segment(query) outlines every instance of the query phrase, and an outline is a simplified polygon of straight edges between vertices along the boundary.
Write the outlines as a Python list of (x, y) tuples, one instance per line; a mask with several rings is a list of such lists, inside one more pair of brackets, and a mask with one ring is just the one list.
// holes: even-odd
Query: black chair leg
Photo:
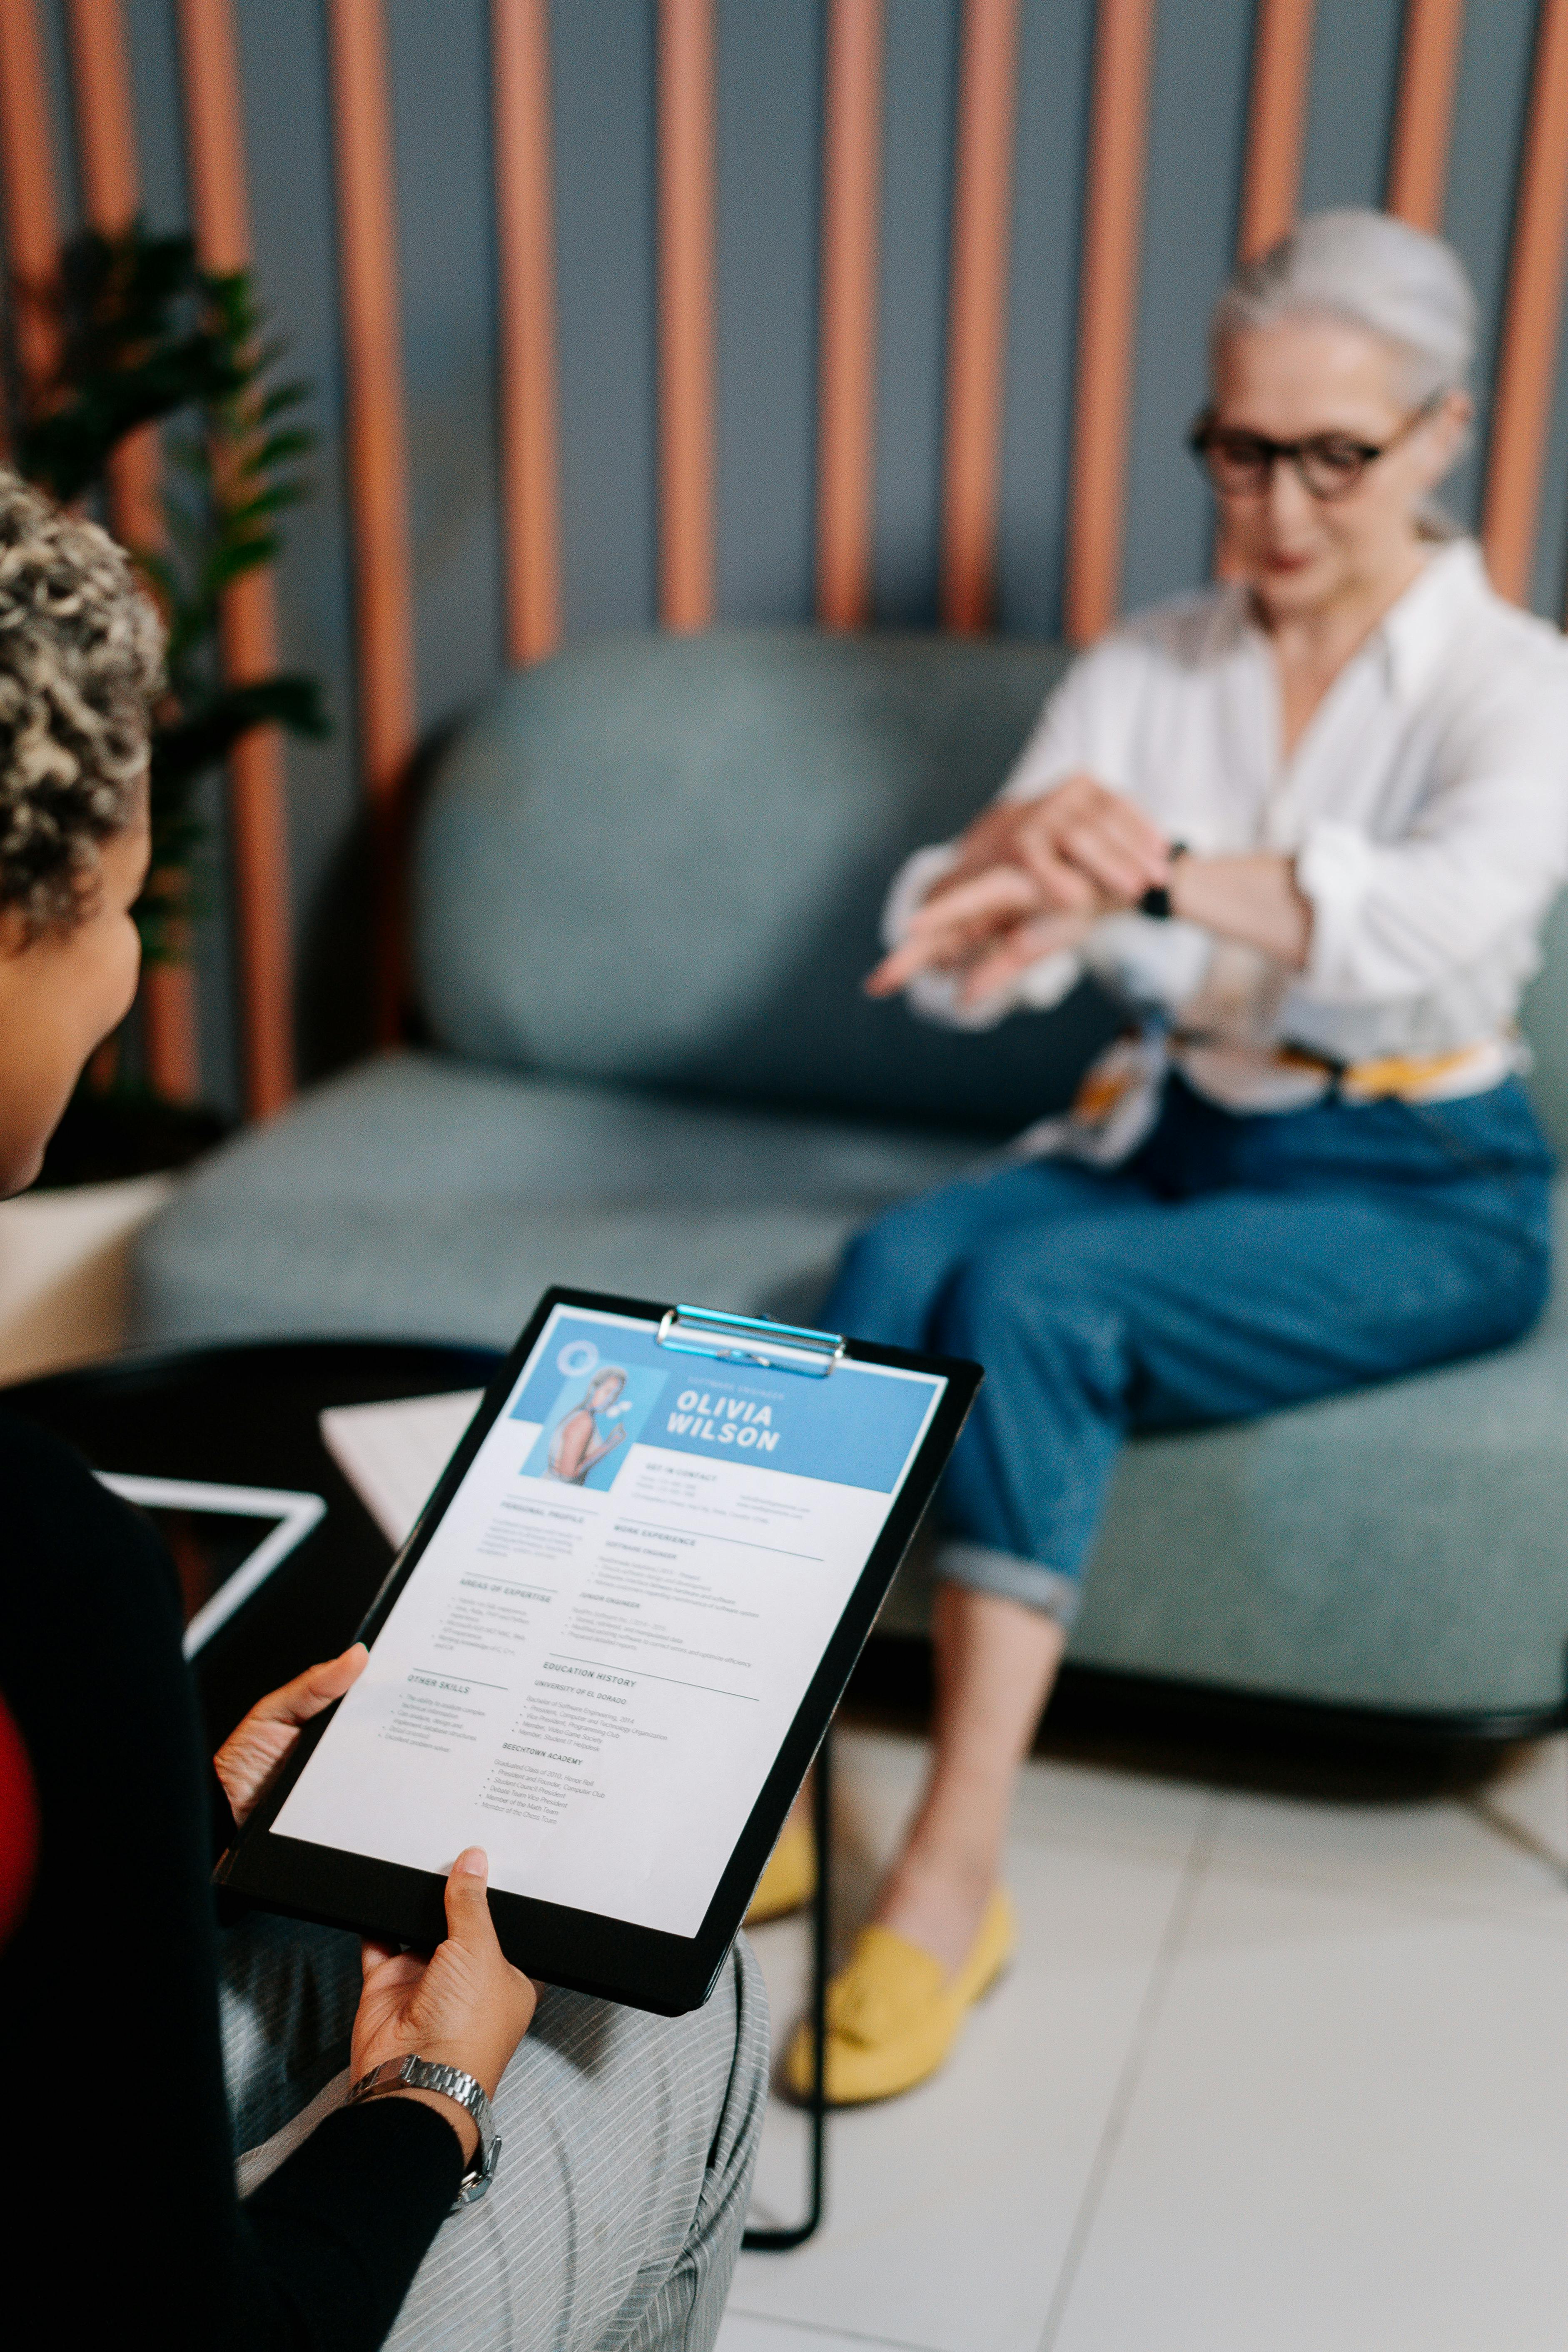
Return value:
[(805, 2242), (819, 2227), (825, 2202), (826, 1998), (830, 1962), (831, 1727), (823, 1739), (816, 1759), (813, 1813), (817, 1861), (817, 1884), (813, 1919), (813, 1969), (811, 2010), (815, 2048), (814, 2083), (808, 2104), (811, 2140), (809, 2203), (805, 2219), (797, 2227), (775, 2229), (747, 2229), (742, 2243), (745, 2251), (774, 2252), (792, 2250)]

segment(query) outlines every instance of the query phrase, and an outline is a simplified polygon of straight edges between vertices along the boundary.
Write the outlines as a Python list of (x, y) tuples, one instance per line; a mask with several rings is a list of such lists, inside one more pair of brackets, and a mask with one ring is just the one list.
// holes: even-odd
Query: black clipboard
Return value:
[[(492, 1887), (489, 1900), (500, 1943), (514, 1963), (543, 1980), (663, 2014), (679, 2015), (703, 2003), (717, 1979), (782, 1826), (842, 1696), (857, 1659), (924, 1513), (984, 1377), (978, 1364), (916, 1354), (775, 1322), (552, 1286), (502, 1363), (364, 1619), (358, 1636), (372, 1646), (419, 1562), (558, 1307), (617, 1316), (656, 1327), (659, 1346), (677, 1352), (811, 1380), (829, 1380), (845, 1362), (879, 1365), (939, 1378), (945, 1385), (821, 1657), (696, 1933), (689, 1937)], [(286, 1766), (216, 1867), (216, 1883), (264, 1908), (420, 1948), (431, 1948), (446, 1933), (442, 1875), (277, 1833), (272, 1826), (338, 1711), (333, 1707), (307, 1726)]]

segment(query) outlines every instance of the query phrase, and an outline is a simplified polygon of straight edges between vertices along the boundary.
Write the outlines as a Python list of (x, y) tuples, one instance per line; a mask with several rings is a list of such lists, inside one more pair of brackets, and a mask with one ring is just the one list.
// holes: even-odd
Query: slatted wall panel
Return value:
[[(258, 738), (231, 778), (233, 884), (247, 1108), (273, 1109), (291, 1087), (292, 933), (302, 926), (306, 1069), (320, 1066), (321, 926), (335, 924), (359, 807), (375, 866), (374, 1032), (391, 1044), (403, 1019), (399, 815), (416, 744), (501, 666), (545, 658), (567, 634), (634, 618), (699, 629), (734, 613), (851, 629), (895, 617), (957, 629), (1054, 625), (1083, 643), (1138, 597), (1187, 585), (1206, 568), (1198, 491), (1181, 471), (1180, 426), (1202, 395), (1201, 321), (1226, 254), (1258, 251), (1308, 202), (1376, 202), (1452, 236), (1476, 267), (1496, 374), (1484, 392), (1476, 495), (1489, 561), (1510, 594), (1568, 572), (1568, 394), (1562, 353), (1568, 237), (1568, 0), (771, 0), (764, 18), (744, 0), (443, 0), (448, 40), (433, 43), (418, 0), (0, 0), (0, 195), (7, 266), (20, 288), (47, 284), (63, 219), (123, 220), (138, 203), (142, 151), (169, 111), (183, 124), (191, 216), (209, 258), (235, 263), (250, 252), (247, 163), (329, 191), (305, 231), (279, 242), (275, 203), (255, 258), (280, 326), (310, 340), (324, 283), (336, 289), (336, 352), (325, 387), (318, 499), (289, 562), (290, 658), (333, 653), (341, 581), (352, 601), (354, 695), (336, 746), (293, 763), (301, 841), (289, 871), (284, 746)], [(35, 398), (54, 362), (47, 313), (15, 299), (5, 333), (9, 398)], [(275, 658), (279, 623), (262, 581), (225, 619), (225, 660), (240, 676)], [(117, 470), (113, 510), (129, 535), (157, 531), (156, 452), (144, 443)], [(149, 1009), (154, 1062), (171, 1092), (197, 1082), (188, 992), (183, 1015)], [(429, 266), (430, 153), (462, 155), (461, 185), (440, 190), (452, 249)], [(766, 109), (766, 137), (748, 138), (746, 107)]]
[(849, 631), (865, 625), (870, 614), (879, 232), (884, 0), (829, 0), (824, 101), (825, 119), (820, 315), (820, 378), (816, 501), (816, 593), (818, 618), (828, 628)]
[(1153, 0), (1099, 0), (1083, 236), (1069, 537), (1064, 605), (1068, 637), (1076, 645), (1089, 641), (1110, 625), (1119, 607), (1126, 496), (1130, 396), (1142, 220), (1154, 15)]
[(403, 989), (401, 791), (416, 740), (415, 649), (395, 179), (384, 19), (381, 0), (328, 0), (348, 430), (348, 491), (353, 566), (359, 686), (356, 712), (362, 779), (372, 814), (371, 841), (375, 899), (374, 1015), (376, 1043), (390, 1046), (399, 1035)]
[[(140, 206), (140, 178), (132, 117), (124, 25), (119, 0), (68, 0), (70, 55), (85, 215), (89, 223), (110, 236), (129, 226)], [(174, 1101), (192, 1103), (202, 1092), (195, 970), (187, 960), (150, 965), (142, 982), (146, 1071), (153, 1086)], [(148, 427), (128, 438), (115, 454), (110, 481), (110, 514), (114, 530), (132, 548), (155, 550), (164, 543), (157, 428)], [(191, 937), (187, 921), (171, 927), (176, 952), (188, 956)], [(274, 904), (282, 894), (268, 892)]]
[(500, 384), (502, 486), (505, 530), (506, 643), (509, 658), (520, 664), (540, 659), (556, 649), (562, 632), (559, 523), (554, 237), (550, 112), (550, 24), (544, 0), (493, 0), (497, 251), (500, 289), (501, 354)]
[[(237, 746), (229, 761), (231, 859), (246, 1108), (253, 1117), (267, 1117), (287, 1103), (294, 1086), (291, 934), (287, 833), (285, 754), (278, 730), (259, 729)], [(192, 221), (203, 266), (220, 274), (246, 268), (251, 258), (244, 131), (231, 0), (179, 0)], [(235, 582), (225, 595), (219, 623), (225, 674), (238, 683), (271, 674), (278, 665), (278, 628), (272, 580), (259, 569)]]

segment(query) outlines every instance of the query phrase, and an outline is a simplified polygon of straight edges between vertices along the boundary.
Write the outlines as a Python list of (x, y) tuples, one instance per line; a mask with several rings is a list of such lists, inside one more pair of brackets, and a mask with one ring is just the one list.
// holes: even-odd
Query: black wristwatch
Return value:
[[(1137, 911), (1149, 919), (1166, 921), (1172, 918), (1173, 911), (1169, 885), (1154, 885), (1145, 891), (1138, 902)], [(1189, 854), (1187, 845), (1177, 841), (1172, 845), (1169, 855), (1171, 864)]]

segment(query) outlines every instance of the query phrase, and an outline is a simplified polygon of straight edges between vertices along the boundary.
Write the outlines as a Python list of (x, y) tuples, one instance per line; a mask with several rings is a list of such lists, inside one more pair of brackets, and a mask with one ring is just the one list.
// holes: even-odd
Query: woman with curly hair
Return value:
[[(0, 1412), (0, 1727), (10, 1759), (0, 1797), (28, 1817), (0, 1852), (30, 1856), (33, 1876), (0, 1958), (0, 2008), (31, 2082), (7, 2103), (7, 2318), (15, 2342), (117, 2340), (130, 2320), (167, 2346), (398, 2346), (711, 2347), (738, 2245), (765, 2093), (766, 2011), (743, 1947), (704, 2011), (660, 2021), (532, 1984), (502, 1956), (489, 1916), (483, 1851), (461, 1853), (447, 1882), (447, 1938), (427, 1958), (265, 1918), (218, 1929), (210, 1864), (310, 1718), (350, 1687), (367, 1654), (358, 1644), (259, 1703), (205, 1769), (172, 1565), (151, 1532), (52, 1437)], [(148, 709), (161, 680), (161, 625), (109, 537), (0, 472), (0, 1193), (28, 1184), (88, 1055), (131, 1008), (140, 958), (132, 909), (148, 867)], [(410, 2055), (454, 2071), (464, 2096), (402, 2084), (395, 2064)], [(505, 2151), (487, 2201), (476, 2151), (491, 2106)], [(83, 2255), (64, 2271), (54, 2255), (68, 2202)], [(62, 2109), (50, 2149), (38, 2119), (46, 2087)]]

